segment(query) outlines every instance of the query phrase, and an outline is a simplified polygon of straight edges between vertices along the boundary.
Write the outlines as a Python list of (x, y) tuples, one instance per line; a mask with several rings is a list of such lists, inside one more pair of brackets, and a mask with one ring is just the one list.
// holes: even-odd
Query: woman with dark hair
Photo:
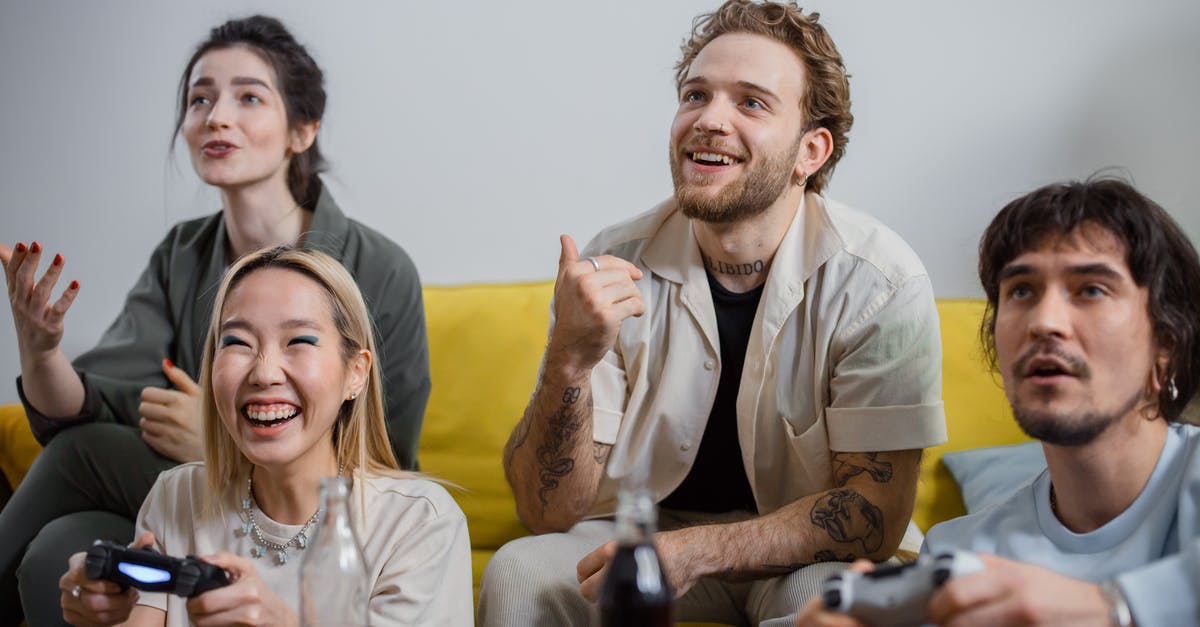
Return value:
[(95, 348), (71, 362), (60, 349), (65, 314), (81, 288), (74, 280), (56, 301), (49, 296), (65, 265), (57, 254), (40, 280), (35, 275), (43, 250), (37, 242), (1, 248), (23, 370), (17, 386), (34, 434), (46, 448), (0, 515), (0, 622), (20, 618), (16, 582), (31, 625), (57, 620), (58, 580), (65, 558), (98, 538), (127, 542), (133, 539), (133, 519), (159, 472), (178, 464), (203, 458), (198, 376), (205, 331), (221, 276), (236, 259), (261, 247), (284, 244), (323, 251), (342, 263), (361, 286), (374, 321), (381, 370), (388, 387), (384, 405), (390, 443), (401, 468), (415, 468), (420, 425), (429, 391), (428, 357), (419, 278), (410, 258), (393, 241), (343, 215), (316, 175), (324, 166), (316, 140), (325, 105), (323, 76), (313, 59), (277, 19), (258, 16), (222, 23), (197, 49), (182, 74), (176, 137), (183, 136), (198, 177), (221, 190), (223, 209), (210, 216), (177, 224), (158, 246), (119, 314)]

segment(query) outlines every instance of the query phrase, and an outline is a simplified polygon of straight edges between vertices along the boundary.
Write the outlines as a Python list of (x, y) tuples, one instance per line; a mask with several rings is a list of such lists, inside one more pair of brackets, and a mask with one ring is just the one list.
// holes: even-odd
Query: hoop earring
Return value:
[(806, 173), (802, 173), (799, 179), (796, 183), (797, 187), (804, 188), (806, 184), (808, 175)]

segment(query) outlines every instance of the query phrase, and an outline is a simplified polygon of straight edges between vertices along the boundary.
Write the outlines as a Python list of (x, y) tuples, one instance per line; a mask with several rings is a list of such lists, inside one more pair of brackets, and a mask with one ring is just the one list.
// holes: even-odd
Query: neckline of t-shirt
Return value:
[(1034, 486), (1035, 501), (1039, 523), (1044, 534), (1061, 549), (1075, 553), (1096, 553), (1110, 549), (1125, 541), (1146, 521), (1148, 512), (1158, 501), (1157, 494), (1164, 489), (1170, 467), (1182, 443), (1180, 433), (1171, 425), (1154, 469), (1145, 487), (1129, 507), (1103, 526), (1090, 532), (1076, 533), (1067, 528), (1053, 512), (1049, 498), (1051, 482), (1049, 472), (1044, 472), (1037, 480)]

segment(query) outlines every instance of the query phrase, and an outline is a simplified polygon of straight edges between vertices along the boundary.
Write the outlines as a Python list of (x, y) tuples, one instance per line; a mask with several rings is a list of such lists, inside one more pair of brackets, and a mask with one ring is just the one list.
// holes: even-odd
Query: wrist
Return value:
[(1114, 580), (1109, 580), (1100, 584), (1100, 590), (1106, 604), (1109, 624), (1113, 627), (1134, 627), (1135, 623), (1126, 598), (1118, 583)]
[(580, 357), (551, 337), (546, 351), (545, 374), (573, 383), (586, 381), (590, 379), (591, 372), (596, 363)]

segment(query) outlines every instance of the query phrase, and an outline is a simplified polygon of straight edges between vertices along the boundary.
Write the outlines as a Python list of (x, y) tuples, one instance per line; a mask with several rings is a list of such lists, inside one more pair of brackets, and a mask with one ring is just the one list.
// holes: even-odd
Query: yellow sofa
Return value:
[[(476, 586), (489, 556), (506, 541), (527, 533), (516, 517), (515, 506), (500, 465), (502, 447), (530, 397), (546, 338), (552, 283), (540, 283), (426, 287), (424, 292), (430, 347), (433, 388), (426, 415), (419, 453), (422, 469), (465, 488), (455, 495), (469, 521)], [(924, 531), (933, 523), (965, 513), (957, 485), (939, 460), (943, 452), (1026, 441), (1012, 419), (998, 380), (984, 367), (977, 334), (984, 304), (977, 300), (939, 300), (943, 346), (943, 388), (950, 442), (927, 452), (923, 460), (914, 519)], [(13, 486), (19, 483), (39, 449), (29, 433), (20, 405), (0, 406), (0, 468)]]

